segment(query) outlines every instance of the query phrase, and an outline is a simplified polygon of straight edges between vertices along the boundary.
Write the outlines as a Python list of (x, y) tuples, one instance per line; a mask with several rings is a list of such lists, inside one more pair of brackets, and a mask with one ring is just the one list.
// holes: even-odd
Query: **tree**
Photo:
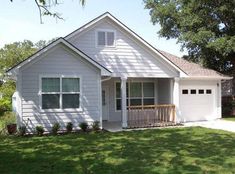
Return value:
[(41, 40), (34, 44), (34, 43), (28, 40), (24, 40), (23, 42), (15, 42), (11, 44), (7, 44), (2, 48), (0, 50), (0, 96), (1, 94), (0, 103), (0, 117), (5, 111), (9, 111), (11, 108), (11, 98), (15, 90), (15, 82), (12, 80), (8, 79), (5, 75), (5, 71), (7, 70), (16, 64), (22, 61), (30, 56), (38, 50), (55, 40), (56, 39), (52, 39), (48, 41)]
[(160, 31), (158, 32), (160, 36), (168, 39), (173, 38), (178, 40), (178, 43), (181, 43), (182, 49), (186, 48), (188, 51), (188, 56), (183, 57), (194, 62), (200, 63), (204, 66), (225, 73), (231, 73), (231, 71), (235, 72), (235, 7), (235, 0), (160, 0), (144, 0), (145, 8), (150, 9), (151, 20), (153, 24), (159, 23), (161, 27)]
[[(57, 0), (34, 0), (35, 3), (39, 11), (40, 21), (40, 23), (43, 23), (42, 16), (51, 16), (57, 19), (59, 19), (63, 20), (63, 18), (60, 13), (56, 12), (57, 11), (53, 12), (51, 8), (54, 7), (58, 6), (58, 5), (62, 4), (63, 1)], [(81, 6), (85, 6), (85, 1), (87, 0), (79, 0), (79, 2), (83, 5)], [(15, 0), (9, 0), (12, 2)]]
[(7, 44), (2, 48), (0, 50), (0, 75), (3, 76), (5, 71), (14, 65), (20, 62), (31, 55), (32, 54), (37, 50), (36, 46), (35, 48), (33, 42), (29, 41), (30, 40), (26, 40), (22, 42), (15, 42), (11, 44)]

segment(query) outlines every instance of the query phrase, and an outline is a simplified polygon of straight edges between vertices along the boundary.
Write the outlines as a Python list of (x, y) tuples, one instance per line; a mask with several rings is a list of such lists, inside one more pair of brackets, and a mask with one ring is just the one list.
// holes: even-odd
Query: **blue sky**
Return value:
[(33, 0), (16, 0), (12, 3), (8, 0), (1, 1), (0, 12), (0, 47), (4, 47), (4, 44), (11, 43), (15, 41), (21, 41), (25, 39), (28, 39), (34, 42), (41, 40), (48, 40), (57, 37), (62, 37), (73, 31), (82, 25), (103, 13), (108, 11), (151, 44), (157, 48), (171, 53), (180, 56), (187, 53), (180, 51), (180, 45), (176, 44), (176, 40), (167, 40), (158, 36), (157, 33), (161, 26), (157, 25), (153, 25), (150, 20), (149, 10), (144, 9), (143, 0), (127, 0), (123, 1), (117, 0), (86, 0), (86, 4), (84, 8), (79, 4), (79, 0), (63, 0), (62, 4), (52, 9), (61, 13), (65, 20), (56, 20), (50, 17), (43, 17), (44, 24), (40, 24), (40, 22), (38, 10)]

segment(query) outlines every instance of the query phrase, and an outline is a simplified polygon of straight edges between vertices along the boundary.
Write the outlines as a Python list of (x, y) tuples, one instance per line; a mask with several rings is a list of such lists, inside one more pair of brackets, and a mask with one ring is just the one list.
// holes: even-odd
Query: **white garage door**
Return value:
[(181, 84), (180, 91), (180, 105), (181, 117), (181, 121), (194, 121), (207, 120), (211, 120), (216, 118), (216, 83), (211, 83), (205, 82), (201, 83), (201, 84), (196, 82), (192, 83), (193, 82), (186, 81)]

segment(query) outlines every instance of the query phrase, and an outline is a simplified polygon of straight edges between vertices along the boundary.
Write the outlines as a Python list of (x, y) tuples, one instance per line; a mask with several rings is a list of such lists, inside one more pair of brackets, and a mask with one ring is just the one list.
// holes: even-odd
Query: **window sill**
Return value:
[(105, 45), (96, 45), (96, 48), (99, 49), (105, 49), (103, 48), (111, 49), (116, 48), (116, 45), (111, 46)]
[(72, 109), (73, 108), (69, 109), (40, 109), (40, 113), (72, 113), (81, 112), (82, 110), (82, 108)]

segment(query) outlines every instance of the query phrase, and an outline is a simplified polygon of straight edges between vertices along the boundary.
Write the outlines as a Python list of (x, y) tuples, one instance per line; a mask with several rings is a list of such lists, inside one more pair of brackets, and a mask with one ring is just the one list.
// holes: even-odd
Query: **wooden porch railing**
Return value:
[(127, 119), (128, 125), (129, 128), (142, 127), (147, 127), (162, 126), (166, 126), (170, 125), (175, 124), (175, 105), (169, 104), (165, 105), (155, 105), (135, 106), (131, 106), (127, 107), (128, 111)]

